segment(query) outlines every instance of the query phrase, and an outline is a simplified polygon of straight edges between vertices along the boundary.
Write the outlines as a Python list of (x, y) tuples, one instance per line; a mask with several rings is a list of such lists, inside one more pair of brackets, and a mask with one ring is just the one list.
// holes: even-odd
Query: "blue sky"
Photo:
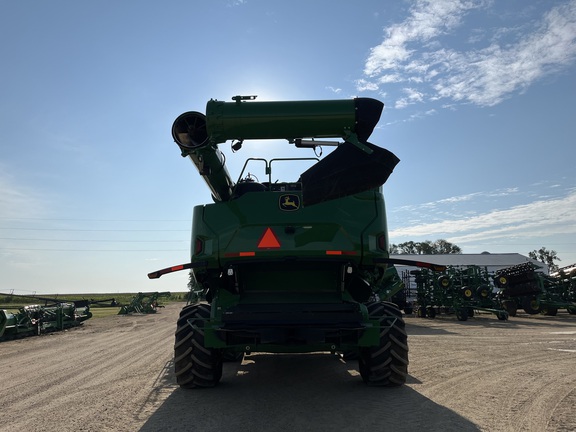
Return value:
[[(189, 161), (181, 158), (169, 132), (173, 121), (182, 111), (204, 111), (208, 99), (230, 100), (235, 94), (258, 95), (258, 100), (296, 100), (376, 97), (387, 105), (370, 141), (392, 151), (402, 160), (384, 186), (391, 242), (448, 239), (468, 253), (528, 252), (541, 247), (556, 250), (563, 266), (576, 262), (576, 106), (576, 0), (358, 1), (354, 2), (237, 0), (187, 1), (182, 0), (101, 2), (2, 0), (0, 10), (0, 292), (74, 293), (184, 290), (187, 279), (185, 272), (150, 281), (147, 272), (188, 261), (192, 206), (211, 201), (208, 190)], [(248, 156), (313, 156), (282, 142), (248, 144), (234, 155), (223, 145), (233, 179)]]

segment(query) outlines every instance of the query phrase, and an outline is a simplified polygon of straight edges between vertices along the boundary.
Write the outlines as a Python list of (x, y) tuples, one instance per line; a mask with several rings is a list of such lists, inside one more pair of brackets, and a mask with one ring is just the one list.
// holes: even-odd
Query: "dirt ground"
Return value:
[(428, 319), (406, 317), (410, 351), (409, 383), (401, 388), (374, 388), (365, 386), (359, 376), (355, 362), (347, 363), (330, 354), (287, 355), (255, 354), (245, 357), (242, 363), (226, 363), (220, 386), (202, 390), (182, 390), (175, 383), (172, 361), (175, 323), (182, 304), (171, 304), (154, 315), (115, 316), (87, 321), (82, 327), (63, 332), (0, 343), (0, 431), (241, 431), (356, 431), (361, 430), (392, 431), (576, 431), (576, 316), (560, 313), (557, 317), (523, 315), (499, 322), (494, 315), (480, 315), (462, 323), (451, 317)]

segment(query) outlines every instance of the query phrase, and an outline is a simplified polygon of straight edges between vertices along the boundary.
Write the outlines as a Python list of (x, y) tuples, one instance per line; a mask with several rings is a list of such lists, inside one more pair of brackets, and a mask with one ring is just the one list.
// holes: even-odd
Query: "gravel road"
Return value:
[(277, 355), (256, 353), (245, 357), (242, 363), (226, 363), (222, 382), (216, 388), (200, 390), (182, 390), (175, 383), (172, 361), (173, 334), (181, 304), (171, 304), (154, 315), (115, 316), (89, 320), (81, 327), (63, 332), (0, 343), (0, 431), (243, 431), (344, 431), (373, 430), (415, 431), (576, 431), (576, 316), (559, 313), (557, 317), (523, 315), (499, 322), (494, 315), (478, 315), (463, 323), (451, 317), (438, 317), (434, 320), (406, 317), (410, 351), (409, 383), (401, 388), (371, 388), (362, 384), (355, 362), (348, 363), (330, 354)]

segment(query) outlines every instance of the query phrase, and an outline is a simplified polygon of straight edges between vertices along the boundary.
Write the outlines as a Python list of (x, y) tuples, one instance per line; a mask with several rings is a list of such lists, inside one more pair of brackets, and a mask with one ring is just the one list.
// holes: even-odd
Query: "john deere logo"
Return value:
[(281, 210), (288, 211), (292, 211), (300, 209), (300, 199), (298, 195), (292, 194), (286, 194), (280, 196), (279, 201), (279, 206)]

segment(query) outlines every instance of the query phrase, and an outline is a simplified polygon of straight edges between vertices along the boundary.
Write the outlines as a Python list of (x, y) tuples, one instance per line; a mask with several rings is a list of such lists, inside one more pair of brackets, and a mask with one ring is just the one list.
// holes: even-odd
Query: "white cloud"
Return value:
[(495, 44), (483, 50), (466, 53), (452, 53), (451, 65), (454, 71), (449, 77), (438, 80), (434, 87), (440, 97), (448, 97), (457, 101), (464, 100), (480, 105), (492, 106), (500, 102), (511, 93), (524, 89), (543, 76), (573, 62), (576, 57), (576, 1), (554, 9), (547, 13), (537, 31), (512, 46), (504, 48)]
[(519, 188), (515, 187), (510, 187), (508, 188), (498, 189), (489, 191), (477, 192), (445, 198), (438, 200), (424, 203), (417, 205), (402, 206), (392, 210), (391, 213), (400, 212), (415, 212), (419, 211), (423, 208), (435, 208), (444, 205), (465, 202), (469, 202), (475, 199), (484, 198), (505, 197), (519, 193)]
[(381, 44), (371, 49), (370, 54), (366, 62), (364, 72), (368, 77), (373, 77), (389, 69), (402, 69), (402, 63), (410, 59), (414, 50), (407, 48), (408, 44), (412, 42), (426, 42), (435, 37), (450, 30), (459, 25), (463, 16), (467, 10), (480, 6), (483, 2), (440, 0), (420, 0), (415, 3), (411, 10), (411, 15), (402, 23), (391, 26), (385, 30), (387, 36)]
[(379, 84), (383, 84), (394, 83), (402, 81), (402, 78), (397, 74), (386, 74), (378, 78), (378, 82)]
[[(422, 224), (394, 229), (390, 231), (390, 238), (411, 238), (416, 239), (433, 237), (450, 238), (450, 241), (457, 243), (466, 243), (503, 238), (518, 237), (531, 238), (556, 234), (571, 235), (576, 234), (576, 191), (572, 191), (567, 195), (560, 198), (541, 200), (503, 210), (496, 210), (471, 217), (456, 219), (448, 219), (438, 222)], [(453, 198), (457, 200), (469, 200), (474, 194)], [(454, 199), (443, 200), (447, 202)]]
[(378, 85), (372, 82), (368, 81), (364, 79), (360, 79), (356, 81), (356, 87), (358, 91), (365, 91), (369, 90), (370, 91), (375, 91), (379, 89)]
[[(458, 102), (471, 103), (481, 106), (491, 106), (497, 104), (515, 92), (521, 92), (542, 77), (557, 72), (576, 60), (576, 0), (569, 1), (550, 10), (541, 17), (529, 34), (526, 29), (529, 25), (523, 26), (523, 33), (504, 28), (494, 29), (492, 41), (488, 46), (468, 51), (462, 51), (450, 46), (439, 44), (438, 37), (453, 34), (471, 11), (487, 7), (491, 3), (484, 1), (419, 0), (414, 4), (407, 19), (385, 29), (385, 37), (382, 43), (371, 49), (364, 68), (365, 79), (358, 80), (357, 90), (362, 91), (378, 89), (378, 84), (396, 83), (404, 81), (427, 86), (427, 90), (418, 90), (422, 94), (427, 94), (428, 98), (412, 99), (401, 97), (396, 104), (397, 109), (412, 103), (443, 98)], [(478, 43), (478, 31), (472, 30), (472, 35)], [(509, 40), (516, 34), (516, 40)]]
[(331, 86), (327, 86), (326, 89), (336, 94), (340, 94), (342, 91), (342, 89), (340, 88), (336, 88)]
[(403, 108), (409, 105), (413, 104), (417, 102), (421, 102), (424, 98), (424, 94), (413, 88), (404, 88), (403, 91), (407, 96), (396, 101), (396, 108)]

